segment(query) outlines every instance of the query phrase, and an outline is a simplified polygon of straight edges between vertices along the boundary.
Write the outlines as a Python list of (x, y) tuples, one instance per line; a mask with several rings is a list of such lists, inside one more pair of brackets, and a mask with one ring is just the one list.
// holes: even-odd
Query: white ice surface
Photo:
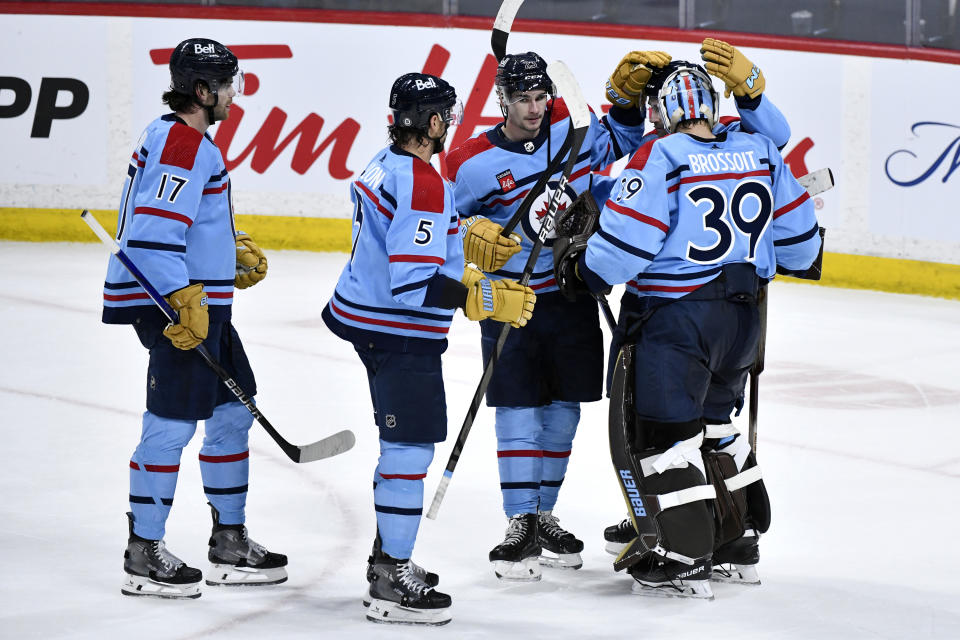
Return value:
[[(346, 255), (270, 252), (270, 277), (253, 289), (236, 292), (235, 321), (257, 374), (259, 407), (288, 440), (304, 444), (346, 427), (357, 432), (356, 449), (333, 459), (299, 466), (288, 461), (258, 424), (252, 430), (248, 522), (253, 538), (290, 557), (290, 581), (276, 588), (241, 590), (206, 588), (196, 601), (160, 601), (120, 596), (128, 488), (128, 459), (137, 442), (144, 401), (146, 354), (129, 328), (102, 325), (99, 318), (106, 254), (101, 245), (0, 243), (0, 390), (2, 459), (0, 475), (0, 637), (5, 638), (486, 638), (936, 638), (960, 638), (960, 302), (776, 282), (771, 291), (767, 370), (762, 377), (758, 452), (773, 504), (773, 525), (761, 543), (760, 588), (717, 585), (712, 603), (631, 596), (629, 576), (614, 573), (603, 549), (602, 528), (620, 520), (624, 509), (607, 451), (606, 402), (586, 404), (557, 511), (562, 523), (586, 542), (582, 571), (546, 571), (542, 583), (509, 587), (497, 582), (485, 556), (503, 535), (491, 410), (482, 407), (437, 521), (423, 520), (414, 558), (441, 576), (441, 587), (454, 598), (453, 623), (437, 629), (387, 627), (366, 622), (360, 600), (374, 525), (371, 483), (378, 448), (364, 371), (350, 345), (329, 334), (319, 318)], [(481, 372), (477, 326), (457, 316), (444, 360), (450, 438), (438, 448), (425, 485), (428, 505)], [(209, 520), (196, 463), (200, 429), (185, 453), (166, 539), (171, 551), (204, 570)]]

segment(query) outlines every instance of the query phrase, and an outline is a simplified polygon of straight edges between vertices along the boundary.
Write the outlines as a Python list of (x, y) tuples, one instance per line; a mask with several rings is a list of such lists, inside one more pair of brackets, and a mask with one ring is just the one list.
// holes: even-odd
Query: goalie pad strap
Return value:
[(698, 468), (702, 466), (702, 455), (700, 450), (703, 440), (702, 432), (691, 438), (678, 442), (661, 454), (650, 456), (641, 460), (641, 466), (644, 476), (648, 477), (654, 474), (660, 474), (673, 467), (685, 468), (690, 463), (695, 464)]
[(725, 479), (724, 483), (729, 491), (735, 491), (761, 479), (762, 474), (759, 466), (755, 466), (743, 471), (732, 477)]
[(721, 440), (728, 437), (735, 436), (740, 434), (739, 430), (731, 423), (724, 424), (706, 424), (704, 439), (714, 439)]
[(661, 511), (700, 500), (713, 500), (717, 497), (715, 488), (711, 485), (699, 485), (684, 489), (651, 497), (656, 498)]

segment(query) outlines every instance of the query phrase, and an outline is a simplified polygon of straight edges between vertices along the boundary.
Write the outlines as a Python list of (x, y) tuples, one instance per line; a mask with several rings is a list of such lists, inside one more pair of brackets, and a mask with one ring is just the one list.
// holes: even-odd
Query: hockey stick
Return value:
[[(553, 228), (556, 214), (567, 183), (576, 163), (579, 151), (590, 125), (590, 112), (575, 78), (564, 63), (558, 61), (548, 65), (548, 73), (564, 97), (569, 111), (572, 130), (568, 135), (572, 141), (570, 153), (557, 188), (552, 195), (538, 234), (519, 281), (522, 286), (528, 283), (546, 238)], [(476, 390), (430, 507), (426, 515), (431, 519), (436, 519), (440, 505), (444, 497), (483, 398), (511, 327), (509, 323), (504, 323), (494, 349), (485, 366), (482, 378)]]
[[(767, 287), (763, 287), (759, 295), (758, 306), (760, 321), (760, 336), (756, 360), (749, 373), (750, 387), (748, 417), (748, 439), (752, 451), (756, 454), (757, 434), (757, 418), (759, 403), (759, 376), (764, 371), (765, 357), (765, 346), (767, 330), (767, 306), (768, 296)], [(828, 168), (821, 168), (796, 179), (804, 187), (810, 196), (814, 196), (833, 188), (834, 182), (832, 171)], [(822, 260), (823, 245), (821, 241), (820, 258)], [(820, 229), (821, 240), (823, 239), (823, 228)]]
[[(343, 430), (316, 442), (302, 446), (293, 445), (281, 436), (225, 369), (214, 359), (202, 342), (194, 349), (223, 382), (227, 387), (255, 418), (292, 461), (299, 463), (304, 463), (331, 457), (351, 449), (355, 443), (355, 436), (351, 430)], [(159, 293), (94, 217), (85, 209), (80, 216), (108, 248), (121, 262), (160, 309), (172, 325), (179, 322), (178, 314)]]
[(503, 0), (495, 20), (491, 36), (491, 47), (494, 55), (498, 63), (503, 59), (506, 54), (506, 47), (508, 38), (510, 34), (513, 22), (518, 11), (524, 0)]

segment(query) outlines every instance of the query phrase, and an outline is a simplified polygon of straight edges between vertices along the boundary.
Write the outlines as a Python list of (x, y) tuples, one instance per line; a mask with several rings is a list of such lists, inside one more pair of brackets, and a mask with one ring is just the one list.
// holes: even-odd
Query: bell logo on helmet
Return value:
[(199, 55), (200, 54), (211, 53), (209, 54), (215, 53), (215, 44), (211, 43), (207, 45), (203, 45), (195, 42), (194, 47), (194, 53)]
[(421, 91), (425, 89), (430, 89), (437, 88), (437, 84), (433, 78), (428, 78), (426, 81), (418, 79), (415, 82), (417, 89)]

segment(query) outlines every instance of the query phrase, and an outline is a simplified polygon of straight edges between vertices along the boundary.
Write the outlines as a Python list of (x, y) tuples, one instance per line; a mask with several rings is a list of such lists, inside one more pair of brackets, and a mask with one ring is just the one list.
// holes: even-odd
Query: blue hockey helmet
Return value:
[(656, 94), (656, 104), (663, 126), (671, 133), (675, 132), (681, 122), (702, 118), (706, 119), (711, 129), (717, 124), (719, 97), (708, 74), (701, 66), (688, 63), (681, 63), (663, 77)]
[(394, 124), (399, 127), (425, 130), (429, 127), (430, 119), (433, 114), (438, 114), (448, 126), (459, 124), (462, 119), (462, 104), (457, 99), (455, 89), (444, 80), (436, 76), (420, 73), (408, 73), (399, 77), (392, 85), (389, 101), (389, 107), (392, 112)]
[(239, 68), (237, 57), (225, 46), (213, 40), (204, 38), (190, 38), (178, 44), (171, 55), (169, 66), (171, 77), (171, 90), (177, 93), (193, 96), (197, 82), (203, 81), (212, 93), (216, 94), (221, 85), (233, 84), (237, 94), (242, 94), (243, 84), (243, 75)]

